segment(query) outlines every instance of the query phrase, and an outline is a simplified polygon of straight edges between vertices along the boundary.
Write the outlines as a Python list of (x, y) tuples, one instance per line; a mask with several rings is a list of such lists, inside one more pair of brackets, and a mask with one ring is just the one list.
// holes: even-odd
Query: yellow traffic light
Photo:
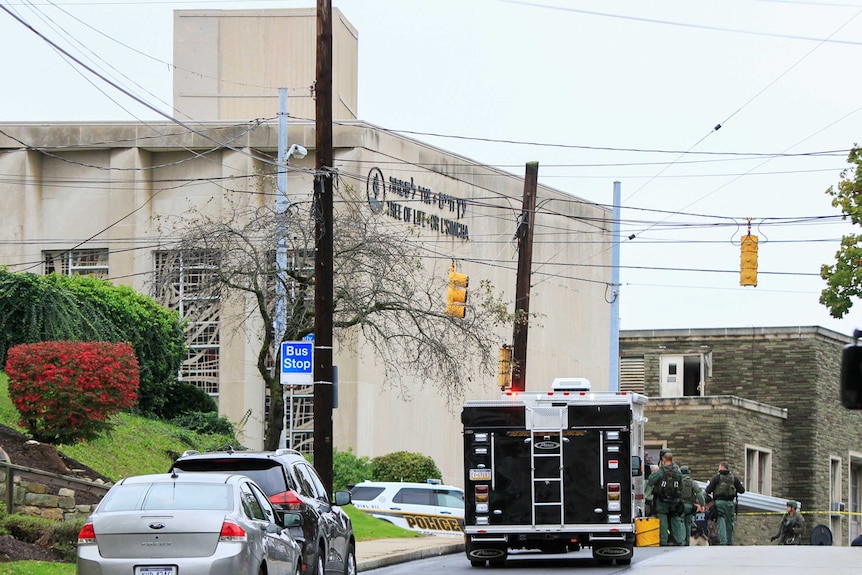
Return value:
[(740, 282), (740, 286), (757, 286), (758, 248), (758, 236), (748, 235), (742, 236), (741, 247)]
[(456, 272), (454, 263), (450, 268), (448, 283), (447, 296), (446, 314), (453, 317), (464, 318), (465, 316), (467, 297), (467, 289), (469, 280), (467, 275)]
[(512, 384), (511, 379), (512, 353), (511, 347), (507, 345), (503, 345), (499, 350), (498, 361), (498, 385), (501, 389), (505, 390), (510, 388)]

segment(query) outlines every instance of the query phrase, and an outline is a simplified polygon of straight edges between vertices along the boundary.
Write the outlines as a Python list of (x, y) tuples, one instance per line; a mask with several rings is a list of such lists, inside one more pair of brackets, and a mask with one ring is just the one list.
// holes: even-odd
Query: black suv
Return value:
[(336, 491), (332, 502), (315, 470), (298, 451), (286, 449), (280, 449), (275, 451), (231, 451), (201, 453), (194, 451), (187, 451), (173, 463), (170, 471), (183, 472), (233, 472), (248, 476), (261, 487), (275, 507), (287, 512), (299, 513), (303, 516), (302, 526), (291, 529), (292, 536), (302, 545), (302, 572), (306, 575), (320, 575), (331, 574), (356, 575), (355, 543), (351, 520), (339, 506), (350, 504), (350, 494), (346, 491)]

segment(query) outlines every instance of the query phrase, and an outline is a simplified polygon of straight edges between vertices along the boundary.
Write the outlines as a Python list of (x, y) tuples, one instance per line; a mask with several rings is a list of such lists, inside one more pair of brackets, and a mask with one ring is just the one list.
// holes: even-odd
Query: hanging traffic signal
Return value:
[(447, 295), (446, 314), (453, 317), (464, 318), (465, 316), (467, 297), (467, 289), (469, 280), (467, 275), (456, 272), (453, 263), (450, 268), (448, 283)]
[(512, 348), (508, 345), (504, 345), (499, 349), (498, 360), (498, 386), (503, 390), (511, 388), (512, 383), (511, 379), (512, 357)]
[(748, 235), (742, 236), (741, 247), (740, 278), (740, 286), (757, 286), (758, 248), (758, 236)]

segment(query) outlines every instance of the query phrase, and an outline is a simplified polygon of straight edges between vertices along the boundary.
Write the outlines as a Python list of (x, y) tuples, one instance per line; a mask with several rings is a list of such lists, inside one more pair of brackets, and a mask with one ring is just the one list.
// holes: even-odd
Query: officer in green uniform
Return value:
[(713, 497), (718, 517), (717, 522), (720, 545), (733, 545), (733, 536), (735, 517), (735, 500), (737, 495), (745, 492), (744, 487), (738, 478), (730, 472), (728, 461), (722, 461), (719, 465), (718, 473), (712, 478), (705, 489), (705, 493)]
[(684, 465), (679, 468), (682, 475), (681, 493), (681, 497), (684, 507), (683, 523), (685, 532), (685, 546), (689, 546), (694, 514), (703, 511), (705, 503), (703, 491), (697, 483), (690, 477), (690, 468)]
[(790, 500), (786, 502), (787, 513), (783, 517), (777, 534), (771, 538), (771, 541), (778, 539), (780, 545), (800, 545), (803, 532), (805, 531), (805, 520), (802, 514), (798, 510), (798, 502)]
[(680, 498), (680, 494), (682, 483), (682, 475), (677, 467), (673, 462), (673, 455), (669, 450), (661, 455), (661, 465), (658, 471), (650, 474), (647, 485), (652, 488), (656, 511), (660, 521), (660, 545), (683, 545), (685, 538), (683, 520), (684, 507)]

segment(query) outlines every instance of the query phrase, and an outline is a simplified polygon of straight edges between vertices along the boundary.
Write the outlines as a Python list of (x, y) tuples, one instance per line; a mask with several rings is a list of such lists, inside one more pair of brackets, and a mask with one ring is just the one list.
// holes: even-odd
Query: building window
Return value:
[(711, 375), (711, 353), (700, 353), (696, 354), (664, 354), (660, 356), (660, 397), (706, 396), (705, 384), (707, 377)]
[(43, 271), (45, 275), (53, 273), (64, 275), (91, 275), (104, 280), (108, 277), (108, 248), (94, 249), (55, 250), (43, 252)]
[(636, 393), (645, 394), (645, 382), (644, 361), (644, 357), (634, 357), (628, 358), (624, 357), (620, 359), (620, 370), (619, 377), (620, 391), (632, 392)]
[(645, 473), (647, 472), (646, 465), (655, 465), (660, 466), (660, 454), (662, 450), (667, 448), (667, 442), (645, 442), (644, 446), (645, 460)]
[(833, 456), (830, 460), (830, 507), (833, 514), (830, 517), (830, 528), (840, 543), (842, 527), (842, 515), (846, 510), (846, 504), (842, 499), (842, 459)]
[(758, 493), (762, 495), (772, 495), (772, 455), (771, 451), (763, 448), (751, 446), (746, 446), (746, 457), (745, 486), (747, 491)]
[(830, 459), (830, 493), (831, 511), (836, 512), (841, 512), (845, 511), (842, 499), (842, 486), (841, 459), (834, 457)]
[(155, 298), (168, 308), (177, 310), (186, 324), (185, 334), (188, 351), (179, 375), (180, 380), (198, 386), (212, 396), (217, 396), (219, 392), (220, 362), (220, 302), (216, 281), (216, 273), (218, 269), (218, 257), (213, 251), (159, 251), (155, 253), (154, 288)]

